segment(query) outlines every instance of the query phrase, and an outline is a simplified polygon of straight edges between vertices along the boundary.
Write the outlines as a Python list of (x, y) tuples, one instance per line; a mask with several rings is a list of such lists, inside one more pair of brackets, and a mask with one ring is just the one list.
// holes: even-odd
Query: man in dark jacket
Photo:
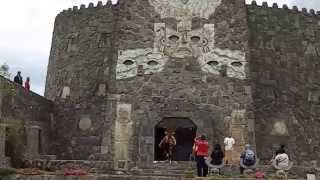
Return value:
[(21, 75), (21, 73), (19, 70), (17, 74), (14, 78), (14, 82), (18, 84), (23, 85), (23, 79)]

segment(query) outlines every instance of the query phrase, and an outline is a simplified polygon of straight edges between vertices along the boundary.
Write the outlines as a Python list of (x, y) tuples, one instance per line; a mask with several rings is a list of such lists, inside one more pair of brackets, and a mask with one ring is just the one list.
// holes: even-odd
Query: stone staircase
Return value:
[[(162, 162), (158, 163), (154, 163), (154, 164), (147, 167), (142, 168), (133, 170), (130, 171), (130, 174), (135, 175), (142, 176), (165, 177), (173, 177), (180, 178), (184, 177), (188, 174), (193, 174), (196, 178), (196, 163), (194, 162), (174, 162), (170, 164), (167, 162)], [(222, 170), (223, 175), (232, 179), (237, 179), (241, 177), (238, 165), (226, 165)], [(305, 179), (306, 172), (299, 172), (298, 173), (299, 169), (298, 167), (292, 169), (288, 175), (289, 179)], [(275, 173), (275, 170), (269, 165), (260, 165), (256, 168), (260, 170), (261, 170), (269, 177)]]
[(168, 162), (158, 162), (146, 167), (141, 168), (139, 169), (135, 169), (131, 170), (132, 175), (133, 174), (145, 176), (161, 176), (180, 177), (185, 176), (187, 170), (188, 171), (192, 171), (195, 175), (196, 171), (196, 166), (195, 162), (172, 162), (171, 164)]

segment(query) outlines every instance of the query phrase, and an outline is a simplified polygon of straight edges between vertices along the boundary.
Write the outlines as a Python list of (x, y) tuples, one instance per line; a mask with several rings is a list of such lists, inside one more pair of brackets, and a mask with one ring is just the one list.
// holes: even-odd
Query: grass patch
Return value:
[(14, 169), (4, 168), (0, 168), (0, 177), (4, 177), (12, 175), (15, 175), (17, 173)]

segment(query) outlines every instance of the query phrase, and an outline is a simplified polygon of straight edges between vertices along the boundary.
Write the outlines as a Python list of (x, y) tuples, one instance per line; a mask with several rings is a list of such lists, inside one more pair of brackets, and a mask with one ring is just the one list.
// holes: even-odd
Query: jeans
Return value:
[(206, 177), (208, 173), (208, 167), (206, 163), (205, 164), (205, 159), (204, 157), (206, 156), (196, 156), (197, 168), (197, 173), (199, 177)]

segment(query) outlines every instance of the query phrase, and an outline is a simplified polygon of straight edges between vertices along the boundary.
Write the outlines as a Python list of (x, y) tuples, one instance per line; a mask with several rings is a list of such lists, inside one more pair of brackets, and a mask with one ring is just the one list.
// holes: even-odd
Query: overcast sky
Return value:
[[(31, 89), (36, 92), (42, 95), (44, 90), (47, 65), (49, 56), (54, 20), (56, 15), (61, 11), (75, 5), (85, 4), (87, 5), (91, 2), (97, 3), (98, 0), (8, 0), (4, 1), (1, 1), (0, 18), (0, 65), (5, 62), (10, 66), (11, 78), (15, 75), (18, 70), (21, 70), (24, 78), (28, 76), (31, 78)], [(298, 5), (300, 10), (302, 7), (313, 8), (320, 11), (320, 0), (267, 0), (270, 5), (276, 1), (280, 6), (283, 4), (288, 4), (289, 6)], [(258, 4), (261, 4), (262, 0), (257, 0)], [(248, 4), (252, 0), (246, 0)], [(107, 0), (103, 0), (104, 5)], [(113, 0), (114, 4), (117, 0)]]

